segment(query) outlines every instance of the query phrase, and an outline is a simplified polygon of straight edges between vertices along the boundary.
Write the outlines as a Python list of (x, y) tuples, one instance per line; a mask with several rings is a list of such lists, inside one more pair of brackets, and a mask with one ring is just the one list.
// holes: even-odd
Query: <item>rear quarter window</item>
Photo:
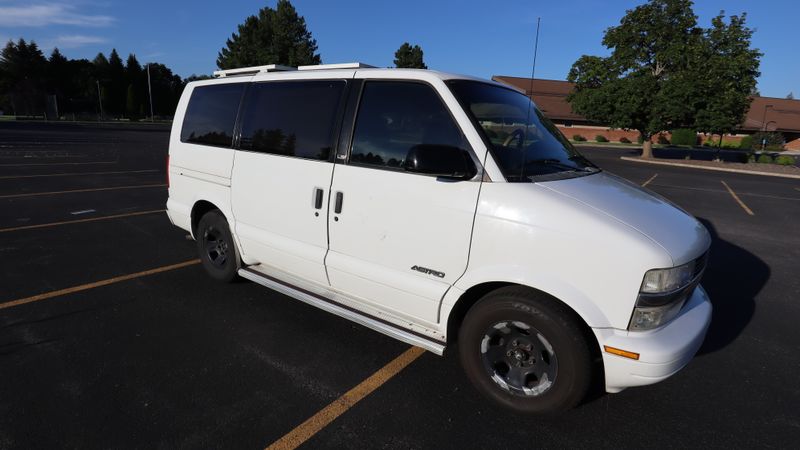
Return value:
[(180, 138), (181, 142), (230, 148), (233, 140), (233, 133), (238, 109), (245, 83), (235, 83), (196, 87), (192, 92), (183, 122)]

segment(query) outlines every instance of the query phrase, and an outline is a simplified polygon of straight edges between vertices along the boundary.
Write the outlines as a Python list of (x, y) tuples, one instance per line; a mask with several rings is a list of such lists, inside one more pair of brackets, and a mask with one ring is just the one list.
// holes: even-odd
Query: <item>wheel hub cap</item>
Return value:
[(517, 321), (505, 321), (497, 323), (487, 330), (481, 343), (481, 354), (484, 367), (491, 378), (499, 387), (515, 395), (526, 396), (539, 396), (550, 388), (555, 380), (558, 368), (557, 358), (549, 341), (536, 329), (525, 323)]

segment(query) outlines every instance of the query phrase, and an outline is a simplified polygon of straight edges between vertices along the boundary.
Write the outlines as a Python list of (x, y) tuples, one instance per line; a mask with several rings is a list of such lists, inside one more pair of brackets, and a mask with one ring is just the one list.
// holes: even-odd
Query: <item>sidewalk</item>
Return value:
[(767, 176), (800, 179), (800, 168), (793, 166), (784, 166), (773, 164), (744, 163), (711, 161), (683, 160), (647, 159), (639, 157), (634, 157), (620, 156), (622, 160), (648, 164), (690, 168), (725, 172), (738, 173)]

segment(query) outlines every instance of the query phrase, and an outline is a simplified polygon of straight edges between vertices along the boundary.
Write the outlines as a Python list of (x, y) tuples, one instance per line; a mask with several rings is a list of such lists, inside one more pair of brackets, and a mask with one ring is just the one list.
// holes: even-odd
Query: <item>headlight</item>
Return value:
[(677, 267), (665, 269), (656, 269), (646, 272), (641, 287), (640, 292), (645, 293), (662, 293), (672, 291), (688, 285), (692, 280), (694, 272), (695, 261)]
[(629, 331), (641, 331), (653, 329), (667, 323), (676, 316), (699, 282), (705, 267), (706, 254), (686, 264), (671, 268), (650, 270), (646, 272), (642, 282), (639, 295), (628, 327)]

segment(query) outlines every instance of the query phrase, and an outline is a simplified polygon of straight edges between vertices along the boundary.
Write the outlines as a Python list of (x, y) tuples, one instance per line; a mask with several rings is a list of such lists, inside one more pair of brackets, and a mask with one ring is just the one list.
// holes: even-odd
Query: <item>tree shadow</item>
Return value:
[(756, 255), (720, 237), (712, 223), (708, 219), (698, 218), (708, 230), (712, 237), (709, 261), (701, 283), (707, 292), (714, 308), (711, 323), (703, 345), (697, 354), (711, 353), (725, 347), (738, 337), (751, 320), (755, 310), (755, 298), (770, 278), (771, 271), (768, 265)]

